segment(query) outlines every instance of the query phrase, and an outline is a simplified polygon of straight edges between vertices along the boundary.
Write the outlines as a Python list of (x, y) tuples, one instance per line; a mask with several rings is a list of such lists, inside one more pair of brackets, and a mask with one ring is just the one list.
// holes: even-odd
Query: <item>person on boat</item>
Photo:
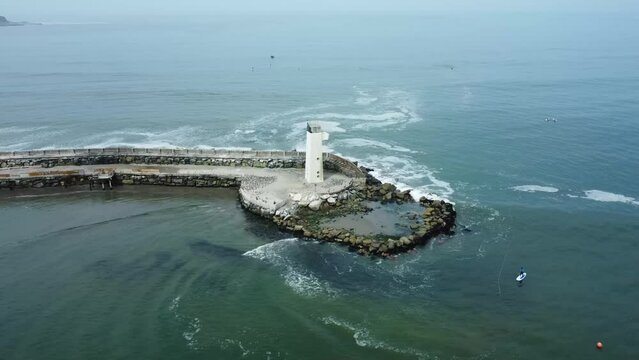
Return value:
[(520, 273), (519, 274), (520, 276), (524, 274), (524, 269), (522, 266), (520, 269)]

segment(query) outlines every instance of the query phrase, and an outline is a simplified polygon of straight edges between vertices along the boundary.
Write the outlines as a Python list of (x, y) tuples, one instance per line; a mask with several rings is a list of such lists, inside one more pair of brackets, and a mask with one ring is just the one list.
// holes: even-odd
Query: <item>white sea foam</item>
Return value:
[(83, 146), (83, 148), (98, 148), (121, 147), (137, 147), (153, 149), (157, 148), (170, 149), (179, 149), (183, 147), (181, 147), (169, 142), (155, 141), (131, 142), (127, 142), (120, 138), (112, 138), (106, 139), (104, 141)]
[(169, 307), (169, 311), (174, 312), (174, 314), (177, 310), (178, 309), (181, 297), (179, 296), (177, 296), (177, 297), (173, 299), (171, 304)]
[[(409, 158), (394, 156), (371, 156), (360, 161), (364, 165), (375, 170), (371, 173), (381, 181), (394, 184), (398, 189), (403, 190), (412, 189), (411, 193), (416, 200), (422, 196), (434, 200), (443, 200), (454, 203), (448, 199), (454, 192), (453, 188), (448, 182), (438, 179), (433, 171)], [(409, 183), (422, 183), (427, 180), (429, 184), (413, 186)]]
[(369, 105), (374, 102), (378, 100), (379, 99), (375, 97), (365, 96), (361, 96), (363, 97), (358, 97), (355, 101), (356, 104), (359, 105)]
[(336, 142), (339, 146), (348, 147), (372, 147), (379, 148), (391, 151), (411, 153), (415, 153), (415, 151), (409, 149), (401, 146), (392, 145), (379, 141), (367, 139), (357, 138), (350, 138), (346, 139), (340, 140)]
[[(305, 136), (307, 121), (294, 123), (290, 127), (291, 131), (286, 135), (290, 139), (296, 139), (305, 141)], [(344, 128), (340, 127), (340, 123), (331, 121), (316, 121), (321, 127), (323, 131), (330, 133), (342, 133), (347, 131)]]
[(2, 151), (17, 151), (29, 149), (29, 144), (30, 146), (31, 142), (19, 142), (21, 143), (6, 144), (2, 144), (2, 146), (0, 147)]
[(29, 132), (34, 132), (46, 130), (48, 127), (44, 126), (36, 127), (22, 127), (10, 126), (12, 127), (8, 127), (0, 128), (0, 135), (7, 134), (19, 134)]
[(244, 346), (240, 340), (238, 340), (226, 338), (225, 340), (219, 342), (220, 344), (221, 349), (225, 350), (229, 348), (231, 346), (236, 346), (242, 351), (242, 355), (240, 356), (244, 357), (249, 355), (253, 353), (254, 352), (249, 349), (248, 349)]
[(202, 128), (187, 126), (183, 126), (178, 128), (159, 131), (151, 131), (144, 129), (125, 129), (112, 131), (93, 135), (86, 138), (82, 147), (88, 148), (97, 147), (135, 147), (158, 148), (168, 148), (172, 149), (199, 146), (207, 141), (207, 133)]
[(635, 205), (639, 205), (639, 201), (635, 200), (635, 198), (619, 194), (612, 193), (604, 191), (598, 190), (588, 190), (584, 191), (585, 195), (584, 198), (591, 200), (603, 202), (616, 202)]
[(252, 148), (248, 147), (242, 147), (222, 146), (223, 147), (217, 146), (199, 145), (195, 145), (197, 146), (192, 147), (193, 149), (204, 150), (212, 150), (214, 149), (219, 150), (240, 151), (249, 151), (253, 150)]
[(353, 114), (331, 113), (324, 113), (307, 115), (302, 118), (306, 119), (331, 119), (348, 120), (371, 121), (377, 121), (400, 120), (406, 118), (407, 114), (403, 112), (393, 111), (389, 112), (375, 114), (365, 113)]
[(516, 191), (529, 192), (541, 192), (554, 193), (559, 191), (557, 188), (548, 186), (532, 185), (523, 185), (519, 186), (515, 186), (510, 188)]
[(304, 106), (281, 112), (276, 112), (265, 115), (249, 122), (250, 128), (260, 128), (266, 125), (270, 128), (277, 127), (289, 127), (291, 124), (291, 120), (302, 114), (308, 113), (323, 109), (332, 107), (334, 105), (328, 104), (320, 104), (313, 106)]
[(201, 331), (201, 326), (199, 318), (195, 317), (194, 319), (190, 321), (186, 330), (182, 333), (183, 337), (187, 342), (187, 346), (192, 349), (198, 349), (198, 343), (196, 337), (195, 339), (196, 334)]
[(354, 325), (348, 322), (337, 319), (331, 316), (329, 316), (321, 319), (324, 324), (340, 327), (353, 333), (353, 338), (358, 346), (376, 349), (381, 349), (397, 353), (417, 356), (420, 359), (430, 359), (431, 356), (416, 349), (410, 348), (402, 348), (391, 345), (386, 342), (378, 340), (371, 336), (369, 330), (364, 327), (358, 325)]
[(280, 269), (286, 285), (290, 287), (299, 294), (312, 297), (321, 294), (334, 296), (338, 293), (326, 282), (321, 280), (302, 266), (296, 263), (287, 253), (289, 248), (300, 245), (298, 238), (289, 238), (280, 240), (260, 246), (243, 254), (245, 256), (251, 257), (271, 264)]
[(0, 128), (0, 149), (7, 151), (30, 150), (36, 148), (40, 148), (45, 143), (51, 143), (53, 139), (62, 139), (64, 134), (68, 131), (61, 129), (51, 129), (45, 126), (40, 127), (12, 127)]
[(357, 92), (358, 96), (355, 101), (355, 104), (360, 105), (369, 105), (374, 102), (378, 100), (378, 98), (370, 95), (367, 91), (360, 90), (356, 85), (352, 88)]
[(233, 132), (236, 134), (242, 134), (246, 135), (247, 134), (251, 134), (255, 133), (256, 130), (252, 129), (242, 130), (238, 129)]
[(359, 109), (355, 112), (340, 112), (346, 104), (338, 104), (324, 107), (332, 111), (322, 112), (304, 112), (296, 113), (294, 119), (306, 121), (313, 120), (322, 120), (337, 121), (347, 123), (343, 125), (346, 129), (354, 129), (367, 130), (372, 128), (393, 127), (401, 127), (409, 123), (420, 121), (421, 119), (416, 113), (416, 105), (414, 97), (410, 94), (404, 91), (392, 90), (382, 92), (377, 96), (370, 96), (367, 92), (355, 89), (360, 96), (355, 102), (367, 111), (363, 112)]

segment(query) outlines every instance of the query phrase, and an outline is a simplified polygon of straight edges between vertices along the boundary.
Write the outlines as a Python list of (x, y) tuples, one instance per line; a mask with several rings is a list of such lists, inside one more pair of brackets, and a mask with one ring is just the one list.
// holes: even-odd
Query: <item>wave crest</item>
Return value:
[(529, 192), (541, 192), (554, 193), (559, 191), (560, 190), (554, 187), (537, 185), (523, 185), (519, 186), (515, 186), (510, 188), (516, 191)]
[(639, 205), (639, 201), (632, 197), (627, 196), (599, 190), (588, 190), (583, 192), (586, 194), (583, 198), (596, 201), (603, 202), (615, 202), (635, 205)]

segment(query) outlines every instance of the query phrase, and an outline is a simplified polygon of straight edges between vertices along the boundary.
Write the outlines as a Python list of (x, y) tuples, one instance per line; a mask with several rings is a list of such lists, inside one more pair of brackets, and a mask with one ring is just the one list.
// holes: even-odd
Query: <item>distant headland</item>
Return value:
[(7, 18), (3, 16), (0, 16), (0, 26), (15, 26), (34, 25), (43, 25), (40, 23), (20, 22), (15, 22), (7, 20)]

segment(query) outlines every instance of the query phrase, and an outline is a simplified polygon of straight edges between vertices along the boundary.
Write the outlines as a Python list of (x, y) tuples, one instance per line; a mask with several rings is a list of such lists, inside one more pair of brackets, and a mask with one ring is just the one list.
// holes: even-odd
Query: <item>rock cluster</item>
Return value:
[[(312, 201), (308, 203), (297, 194), (292, 194), (292, 199), (301, 205), (310, 208), (311, 212), (298, 211), (297, 215), (279, 214), (272, 217), (273, 222), (282, 229), (296, 233), (301, 236), (345, 245), (359, 254), (386, 257), (409, 250), (420, 244), (424, 244), (430, 239), (441, 234), (451, 234), (455, 226), (456, 212), (452, 204), (441, 200), (431, 200), (424, 197), (420, 198), (419, 203), (425, 208), (421, 216), (412, 216), (411, 220), (418, 220), (410, 227), (412, 231), (411, 235), (398, 237), (374, 236), (361, 236), (350, 232), (349, 230), (318, 226), (319, 221), (314, 218), (323, 214), (328, 217), (342, 210), (347, 213), (362, 211), (362, 200), (387, 202), (394, 201), (398, 203), (415, 201), (408, 191), (398, 191), (394, 185), (380, 182), (369, 174), (365, 188), (361, 190), (351, 189), (339, 195), (315, 199), (321, 205), (315, 205)], [(334, 199), (334, 205), (329, 203), (329, 199)]]
[(397, 237), (363, 236), (357, 235), (345, 229), (339, 229), (327, 227), (322, 228), (312, 224), (306, 215), (289, 215), (283, 216), (277, 215), (272, 218), (273, 222), (281, 228), (298, 234), (304, 237), (343, 244), (360, 254), (384, 257), (410, 250), (417, 245), (426, 243), (430, 239), (441, 234), (451, 234), (454, 227), (456, 214), (452, 204), (443, 201), (420, 198), (420, 204), (426, 208), (421, 217), (421, 222), (412, 227), (413, 233), (407, 236)]

